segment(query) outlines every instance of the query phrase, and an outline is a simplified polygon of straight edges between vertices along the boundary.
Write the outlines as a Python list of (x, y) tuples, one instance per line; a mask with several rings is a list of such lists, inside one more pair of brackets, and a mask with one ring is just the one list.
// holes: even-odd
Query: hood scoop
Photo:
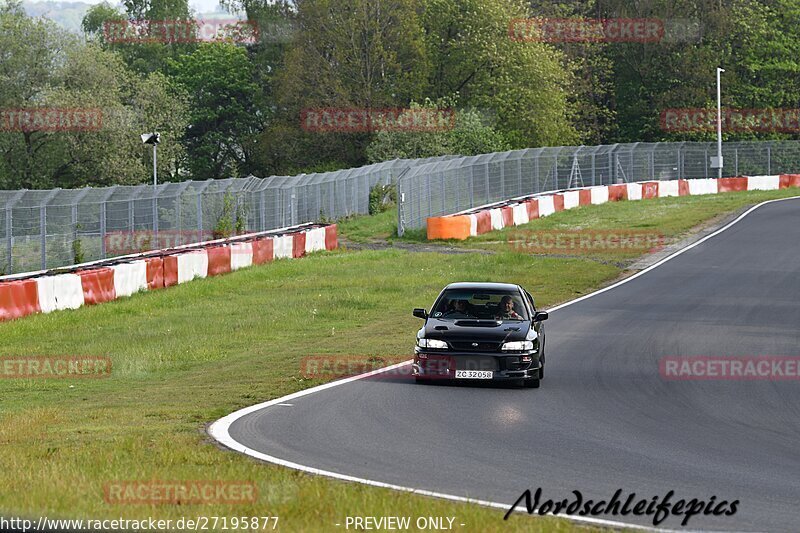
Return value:
[(457, 320), (454, 325), (461, 327), (489, 327), (493, 328), (501, 325), (502, 323), (501, 321), (493, 320)]

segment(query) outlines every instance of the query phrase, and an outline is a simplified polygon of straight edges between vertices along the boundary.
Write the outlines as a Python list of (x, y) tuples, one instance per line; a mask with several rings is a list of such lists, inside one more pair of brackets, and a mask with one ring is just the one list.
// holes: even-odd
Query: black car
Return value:
[(537, 389), (544, 374), (545, 354), (545, 334), (543, 321), (548, 319), (547, 311), (536, 311), (532, 296), (519, 285), (500, 283), (461, 283), (448, 284), (439, 295), (429, 313), (423, 308), (414, 309), (413, 315), (426, 321), (418, 333), (412, 370), (417, 382), (439, 379), (507, 381), (514, 380)]

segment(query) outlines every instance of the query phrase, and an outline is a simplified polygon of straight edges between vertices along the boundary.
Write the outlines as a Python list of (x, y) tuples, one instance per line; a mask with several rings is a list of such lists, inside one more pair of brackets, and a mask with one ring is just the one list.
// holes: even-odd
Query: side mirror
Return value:
[(547, 320), (549, 317), (549, 313), (546, 311), (537, 311), (534, 316), (533, 319), (534, 322), (539, 322)]
[(428, 318), (428, 314), (426, 310), (423, 308), (415, 308), (413, 311), (413, 316), (418, 317), (416, 318), (426, 319)]

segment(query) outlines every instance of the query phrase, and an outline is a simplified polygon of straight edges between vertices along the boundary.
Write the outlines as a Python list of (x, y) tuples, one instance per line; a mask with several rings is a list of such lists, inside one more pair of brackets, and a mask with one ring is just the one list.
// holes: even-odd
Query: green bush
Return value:
[(370, 189), (368, 209), (370, 215), (372, 215), (383, 212), (396, 204), (397, 198), (397, 192), (395, 184), (391, 183), (386, 185), (377, 184)]

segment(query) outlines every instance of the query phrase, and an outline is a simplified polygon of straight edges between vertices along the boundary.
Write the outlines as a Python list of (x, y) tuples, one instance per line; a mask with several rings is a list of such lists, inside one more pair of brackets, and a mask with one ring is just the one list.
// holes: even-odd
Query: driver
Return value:
[(522, 320), (522, 318), (519, 314), (514, 311), (514, 299), (509, 295), (507, 295), (502, 298), (498, 307), (496, 319), (507, 319)]

